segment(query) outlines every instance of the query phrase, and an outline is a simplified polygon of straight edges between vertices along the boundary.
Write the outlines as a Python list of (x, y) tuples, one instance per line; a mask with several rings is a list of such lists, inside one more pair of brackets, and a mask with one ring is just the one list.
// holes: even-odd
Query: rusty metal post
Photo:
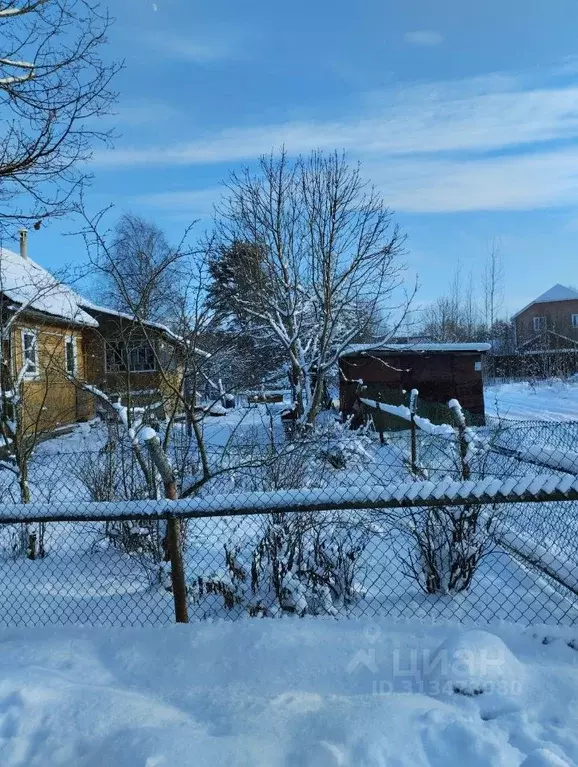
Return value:
[[(182, 556), (182, 540), (180, 519), (170, 516), (167, 520), (167, 546), (171, 564), (171, 580), (175, 611), (175, 618), (178, 623), (189, 623), (185, 574)], [(178, 497), (175, 477), (173, 469), (161, 446), (159, 439), (156, 435), (144, 440), (153, 462), (161, 477), (164, 485), (165, 498), (176, 501)]]

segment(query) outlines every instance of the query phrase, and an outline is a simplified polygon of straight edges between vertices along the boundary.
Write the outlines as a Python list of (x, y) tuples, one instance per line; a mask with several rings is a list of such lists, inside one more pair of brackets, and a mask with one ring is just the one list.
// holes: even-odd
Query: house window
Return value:
[(578, 314), (572, 314), (571, 317), (571, 323), (574, 328), (578, 328)]
[(123, 372), (127, 371), (125, 343), (114, 343), (106, 343), (105, 357), (106, 369), (107, 372)]
[(533, 317), (533, 327), (535, 332), (546, 330), (546, 317)]
[(129, 346), (129, 354), (130, 370), (133, 372), (148, 372), (155, 371), (156, 368), (154, 351), (149, 344), (137, 344)]
[(23, 364), (27, 364), (25, 376), (32, 377), (36, 375), (38, 371), (38, 360), (37, 337), (37, 332), (32, 330), (22, 330), (22, 337)]
[(66, 365), (66, 371), (69, 376), (73, 376), (77, 373), (76, 366), (76, 355), (75, 340), (72, 336), (71, 338), (66, 339), (65, 345)]
[(156, 361), (154, 351), (150, 344), (137, 342), (114, 342), (106, 344), (106, 355), (105, 359), (107, 372), (154, 372), (156, 369)]

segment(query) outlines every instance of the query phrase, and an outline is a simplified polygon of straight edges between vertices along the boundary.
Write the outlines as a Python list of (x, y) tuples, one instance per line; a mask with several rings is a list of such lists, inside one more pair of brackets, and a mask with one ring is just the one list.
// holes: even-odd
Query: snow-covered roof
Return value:
[[(60, 282), (44, 268), (29, 258), (24, 258), (20, 255), (6, 248), (0, 248), (0, 293), (25, 310), (41, 312), (69, 323), (94, 327), (99, 327), (98, 321), (90, 312), (100, 313), (134, 322), (135, 316), (96, 304), (81, 296), (65, 284)], [(161, 331), (166, 337), (179, 344), (186, 344), (185, 339), (175, 333), (164, 324), (151, 321), (143, 321), (144, 325)], [(210, 357), (209, 353), (196, 347), (195, 352), (201, 356)]]
[(512, 319), (516, 318), (534, 304), (541, 303), (546, 303), (571, 300), (578, 300), (578, 291), (572, 288), (560, 284), (556, 284), (551, 288), (532, 301), (515, 314), (513, 315)]
[(45, 269), (33, 261), (5, 248), (0, 248), (0, 292), (16, 304), (25, 309), (41, 312), (71, 323), (90, 326), (98, 326), (98, 322), (82, 309), (82, 299), (72, 289), (60, 282)]
[[(79, 301), (82, 307), (88, 311), (92, 311), (121, 319), (125, 319), (132, 322), (138, 321), (134, 314), (133, 315), (96, 304), (80, 296)], [(176, 343), (186, 345), (187, 343), (186, 339), (175, 333), (166, 325), (152, 321), (148, 321), (142, 320), (142, 324), (160, 331), (170, 339)], [(194, 351), (201, 356), (209, 358), (213, 355), (196, 346)]]
[(372, 344), (354, 344), (347, 347), (340, 356), (346, 356), (354, 354), (393, 353), (460, 352), (485, 352), (490, 350), (492, 344), (486, 343), (423, 343), (401, 344), (376, 343)]
[[(88, 311), (93, 311), (133, 322), (136, 320), (136, 316), (96, 304), (82, 297), (78, 297), (79, 304)], [(184, 339), (169, 329), (166, 325), (152, 321), (146, 321), (142, 320), (143, 325), (159, 330), (176, 342), (183, 343)]]

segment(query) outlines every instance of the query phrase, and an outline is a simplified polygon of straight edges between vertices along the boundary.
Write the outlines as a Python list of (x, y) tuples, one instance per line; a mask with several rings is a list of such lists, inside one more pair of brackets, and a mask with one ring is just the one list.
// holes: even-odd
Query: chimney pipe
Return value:
[(19, 231), (20, 239), (20, 256), (24, 259), (28, 259), (27, 244), (27, 229), (22, 229)]

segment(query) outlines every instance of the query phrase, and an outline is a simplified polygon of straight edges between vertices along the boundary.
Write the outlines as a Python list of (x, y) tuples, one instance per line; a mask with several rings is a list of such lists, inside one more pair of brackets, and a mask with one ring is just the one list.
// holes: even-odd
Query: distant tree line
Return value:
[[(476, 281), (471, 271), (465, 280), (460, 264), (455, 270), (446, 293), (424, 308), (419, 318), (414, 323), (416, 330), (423, 336), (437, 342), (491, 342), (494, 354), (510, 354), (515, 351), (514, 328), (504, 313), (504, 272), (503, 261), (497, 243), (493, 243), (488, 254), (482, 273)], [(481, 293), (476, 294), (474, 284), (481, 284)]]

